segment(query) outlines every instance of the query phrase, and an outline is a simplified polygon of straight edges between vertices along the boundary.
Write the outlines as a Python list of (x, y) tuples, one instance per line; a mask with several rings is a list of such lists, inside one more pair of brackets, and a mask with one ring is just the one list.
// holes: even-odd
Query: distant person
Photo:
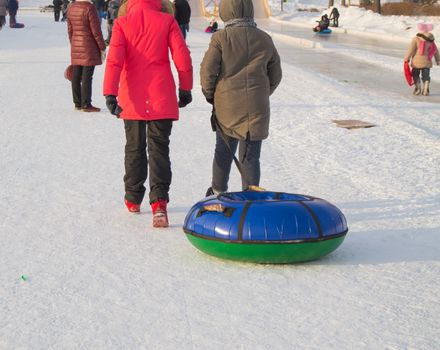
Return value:
[(16, 16), (18, 11), (19, 5), (18, 0), (8, 0), (7, 3), (8, 3), (9, 23), (10, 28), (21, 28), (20, 24), (16, 22)]
[(0, 0), (0, 30), (2, 29), (6, 22), (7, 4), (7, 0)]
[[(126, 138), (125, 151), (125, 174), (124, 178), (125, 192), (124, 202), (129, 212), (139, 212), (146, 190), (144, 185), (149, 177), (149, 201), (153, 215), (153, 227), (168, 227), (167, 207), (172, 176), (169, 148), (170, 137), (174, 122), (179, 119), (179, 107), (184, 107), (192, 101), (191, 91), (193, 83), (193, 73), (191, 57), (177, 23), (172, 15), (162, 12), (167, 11), (168, 6), (164, 7), (160, 0), (130, 0), (119, 14), (113, 28), (106, 65), (103, 88), (107, 106), (110, 112), (123, 120)], [(179, 81), (179, 99), (177, 100), (175, 83), (170, 64), (170, 52), (176, 68)]]
[(103, 63), (105, 56), (106, 47), (99, 23), (98, 14), (94, 5), (89, 0), (77, 0), (69, 6), (67, 17), (68, 31), (69, 38), (71, 45), (71, 63), (73, 67), (72, 80), (72, 92), (75, 109), (87, 112), (99, 112), (100, 109), (92, 105), (92, 80), (95, 66)]
[(108, 36), (107, 34), (106, 44), (109, 45), (111, 39), (113, 24), (114, 26), (114, 22), (118, 16), (118, 12), (120, 4), (120, 0), (110, 0), (107, 4), (107, 28)]
[(63, 22), (67, 20), (67, 13), (69, 4), (69, 0), (62, 0), (62, 5), (61, 9), (62, 13), (62, 17), (61, 21)]
[(213, 33), (217, 31), (218, 29), (218, 25), (217, 21), (215, 17), (211, 17), (210, 22), (208, 26), (205, 30), (206, 33)]
[(189, 26), (191, 14), (191, 9), (189, 4), (187, 0), (175, 0), (174, 4), (175, 6), (175, 18), (179, 26), (183, 36), (185, 40), (186, 39), (186, 35), (189, 30)]
[(202, 91), (208, 103), (212, 104), (215, 118), (213, 128), (216, 132), (216, 140), (212, 170), (212, 178), (211, 185), (206, 192), (207, 196), (227, 191), (229, 178), (233, 157), (238, 147), (240, 170), (243, 191), (260, 185), (260, 158), (262, 141), (268, 137), (270, 116), (270, 103), (269, 98), (281, 81), (282, 73), (279, 55), (270, 36), (263, 31), (258, 29), (253, 19), (254, 13), (252, 0), (221, 0), (219, 14), (225, 25), (224, 29), (213, 34), (209, 47), (205, 54), (201, 64), (200, 73)]
[[(429, 96), (430, 78), (430, 68), (432, 68), (432, 58), (435, 58), (436, 64), (440, 65), (440, 55), (435, 43), (435, 39), (432, 33), (433, 25), (431, 24), (420, 23), (417, 27), (420, 32), (412, 39), (406, 55), (404, 59), (405, 63), (411, 61), (412, 71), (412, 75), (415, 87), (413, 94), (419, 96), (421, 92), (424, 96)], [(420, 75), (423, 83), (423, 87), (421, 86)]]
[(339, 25), (338, 18), (339, 20), (340, 14), (337, 8), (335, 7), (334, 7), (331, 12), (330, 15), (329, 20), (333, 21), (332, 22), (331, 26), (336, 27), (340, 26)]
[(100, 25), (102, 24), (102, 20), (104, 16), (104, 0), (92, 0), (92, 4), (93, 2), (97, 10), (99, 19), (99, 23)]
[(315, 32), (321, 32), (327, 29), (328, 29), (329, 25), (330, 25), (330, 21), (327, 14), (324, 14), (321, 18), (321, 19), (322, 20), (318, 21), (318, 25), (313, 29)]
[(54, 12), (54, 16), (55, 22), (59, 22), (60, 16), (62, 5), (62, 0), (53, 0)]

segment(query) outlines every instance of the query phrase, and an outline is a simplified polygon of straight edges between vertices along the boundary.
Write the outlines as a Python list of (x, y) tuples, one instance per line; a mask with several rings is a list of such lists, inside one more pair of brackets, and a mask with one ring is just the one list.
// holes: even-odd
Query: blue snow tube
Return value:
[(247, 191), (225, 193), (215, 196), (208, 197), (194, 205), (186, 216), (183, 229), (191, 243), (197, 248), (206, 253), (217, 257), (242, 261), (265, 263), (290, 263), (314, 260), (326, 255), (335, 250), (343, 241), (348, 231), (346, 219), (339, 209), (325, 200), (305, 195), (266, 191), (262, 192)]
[(318, 32), (316, 33), (318, 34), (328, 34), (332, 33), (332, 30), (328, 28)]

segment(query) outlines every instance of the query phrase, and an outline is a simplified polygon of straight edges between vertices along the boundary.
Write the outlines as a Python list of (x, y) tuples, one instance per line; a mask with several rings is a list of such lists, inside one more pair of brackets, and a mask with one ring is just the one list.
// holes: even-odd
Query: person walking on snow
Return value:
[(331, 12), (330, 15), (329, 20), (333, 22), (330, 26), (337, 27), (339, 26), (339, 22), (338, 22), (340, 15), (340, 14), (337, 8), (335, 7), (334, 7)]
[(6, 16), (7, 4), (7, 0), (0, 0), (0, 31), (5, 24), (6, 22)]
[(175, 6), (175, 18), (181, 30), (183, 36), (186, 41), (186, 34), (189, 30), (189, 26), (191, 14), (191, 9), (189, 4), (187, 0), (175, 0), (174, 4)]
[(211, 195), (227, 191), (230, 172), (234, 154), (238, 145), (240, 170), (242, 178), (242, 189), (246, 190), (252, 186), (259, 186), (260, 178), (260, 156), (262, 141), (268, 137), (270, 114), (270, 106), (269, 97), (275, 90), (281, 81), (282, 75), (280, 58), (270, 36), (257, 28), (253, 19), (254, 13), (252, 0), (221, 0), (219, 14), (225, 25), (225, 29), (212, 34), (211, 41), (202, 61), (200, 72), (202, 91), (208, 103), (212, 104), (216, 114), (216, 141), (212, 171), (212, 183), (206, 195)]
[[(429, 96), (430, 76), (430, 68), (432, 68), (432, 59), (434, 56), (437, 66), (440, 62), (440, 56), (436, 46), (434, 37), (432, 33), (433, 25), (429, 24), (421, 23), (417, 25), (419, 33), (413, 38), (411, 42), (404, 60), (406, 62), (411, 61), (412, 72), (415, 88), (413, 94), (419, 96), (421, 92), (425, 96)], [(422, 77), (423, 87), (421, 86), (420, 77), (420, 73)]]
[[(192, 101), (191, 91), (193, 84), (193, 74), (191, 57), (177, 23), (172, 15), (161, 12), (161, 0), (129, 0), (126, 14), (116, 20), (113, 27), (106, 66), (103, 91), (109, 111), (124, 120), (126, 140), (125, 151), (125, 204), (129, 212), (139, 212), (146, 190), (144, 185), (149, 172), (149, 200), (152, 210), (154, 227), (168, 227), (167, 206), (172, 175), (169, 154), (170, 136), (173, 124), (179, 117), (178, 107), (184, 107)], [(170, 65), (169, 52), (170, 52), (178, 73), (179, 85), (179, 102), (176, 97), (176, 88)]]
[(9, 21), (10, 28), (22, 28), (22, 25), (16, 22), (16, 16), (18, 11), (19, 5), (18, 0), (8, 0), (7, 3), (8, 5)]
[(86, 112), (99, 112), (100, 109), (92, 105), (92, 81), (94, 70), (96, 65), (101, 65), (104, 60), (106, 47), (101, 30), (97, 11), (94, 5), (88, 0), (77, 0), (69, 6), (67, 17), (68, 34), (71, 45), (71, 63), (73, 67), (72, 80), (72, 89), (73, 101), (76, 109)]
[(62, 0), (53, 0), (54, 12), (54, 18), (55, 22), (59, 22), (61, 10), (62, 4)]
[(61, 9), (62, 13), (62, 17), (61, 21), (63, 22), (66, 21), (67, 17), (67, 13), (69, 4), (69, 0), (62, 0), (62, 5)]
[(106, 41), (107, 46), (110, 43), (113, 25), (115, 20), (118, 16), (118, 12), (120, 4), (120, 0), (110, 0), (107, 5), (107, 29), (108, 35)]

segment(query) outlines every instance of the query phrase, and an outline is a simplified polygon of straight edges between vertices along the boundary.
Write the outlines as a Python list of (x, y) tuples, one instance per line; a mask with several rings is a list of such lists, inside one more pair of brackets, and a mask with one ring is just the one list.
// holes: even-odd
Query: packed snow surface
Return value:
[[(262, 145), (262, 186), (271, 190), (319, 196), (337, 205), (346, 215), (350, 231), (342, 247), (323, 259), (305, 264), (272, 266), (223, 261), (203, 254), (190, 245), (181, 229), (183, 221), (192, 204), (201, 199), (209, 184), (214, 138), (209, 126), (210, 106), (204, 101), (198, 81), (199, 66), (210, 37), (193, 27), (187, 37), (193, 59), (195, 82), (193, 103), (181, 110), (180, 120), (174, 124), (171, 146), (173, 178), (169, 207), (170, 229), (152, 229), (148, 203), (143, 203), (141, 215), (129, 215), (123, 204), (123, 162), (124, 132), (122, 122), (104, 111), (92, 115), (74, 110), (69, 83), (62, 76), (70, 59), (65, 23), (54, 23), (51, 14), (19, 13), (27, 28), (16, 30), (6, 28), (0, 32), (0, 169), (0, 349), (398, 349), (431, 350), (439, 348), (440, 291), (440, 119), (437, 104), (430, 103), (430, 98), (406, 96), (338, 81), (292, 62), (283, 54), (283, 81), (271, 99), (271, 135)], [(374, 128), (351, 131), (333, 126), (331, 119), (358, 119), (378, 124)], [(94, 78), (94, 104), (104, 109), (102, 86), (104, 67), (98, 66)], [(231, 175), (230, 191), (241, 189), (236, 170)], [(315, 50), (303, 51), (303, 60), (318, 54)]]

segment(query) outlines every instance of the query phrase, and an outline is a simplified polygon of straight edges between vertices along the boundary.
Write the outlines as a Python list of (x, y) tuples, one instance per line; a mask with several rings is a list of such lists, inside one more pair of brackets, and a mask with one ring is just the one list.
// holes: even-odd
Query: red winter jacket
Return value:
[(106, 47), (100, 27), (98, 14), (96, 8), (91, 2), (83, 1), (74, 1), (69, 7), (67, 15), (68, 34), (71, 45), (71, 65), (88, 66), (102, 65), (101, 51), (105, 51)]
[(117, 19), (114, 25), (106, 65), (104, 81), (104, 95), (113, 95), (118, 96), (118, 102), (122, 108), (121, 119), (140, 120), (178, 119), (178, 109), (175, 84), (172, 74), (169, 57), (169, 48), (178, 73), (180, 90), (191, 90), (193, 82), (191, 57), (180, 30), (173, 16), (161, 12), (161, 0), (129, 0), (127, 15)]

